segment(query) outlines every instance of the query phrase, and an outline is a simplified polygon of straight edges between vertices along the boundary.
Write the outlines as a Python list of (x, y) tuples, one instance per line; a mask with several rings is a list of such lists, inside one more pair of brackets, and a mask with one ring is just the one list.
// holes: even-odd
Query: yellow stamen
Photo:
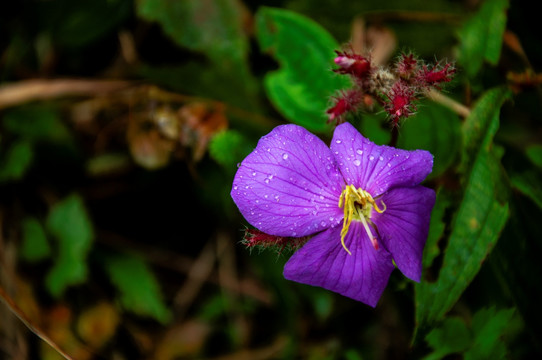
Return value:
[(338, 205), (341, 209), (344, 205), (344, 212), (343, 227), (341, 231), (341, 244), (348, 254), (351, 255), (351, 253), (345, 244), (344, 240), (353, 219), (361, 221), (363, 226), (369, 237), (373, 246), (377, 249), (379, 248), (376, 237), (372, 233), (366, 218), (370, 218), (372, 209), (379, 213), (383, 213), (386, 209), (386, 205), (381, 201), (383, 208), (380, 209), (371, 195), (366, 191), (360, 188), (356, 189), (353, 185), (347, 185), (340, 196)]

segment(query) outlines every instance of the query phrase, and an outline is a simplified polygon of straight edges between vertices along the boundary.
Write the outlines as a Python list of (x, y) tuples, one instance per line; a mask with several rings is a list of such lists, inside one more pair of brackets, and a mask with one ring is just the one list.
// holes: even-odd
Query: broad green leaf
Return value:
[(12, 110), (6, 113), (3, 117), (3, 126), (6, 131), (19, 136), (30, 141), (44, 141), (59, 142), (69, 140), (70, 134), (68, 130), (61, 120), (58, 113), (49, 107), (41, 106), (24, 106)]
[(485, 0), (477, 13), (468, 20), (459, 31), (459, 36), (460, 40), (458, 57), (461, 65), (466, 69), (467, 73), (470, 77), (474, 77), (479, 70), (485, 60), (494, 65), (496, 65), (499, 59), (502, 46), (503, 35), (506, 27), (507, 16), (506, 11), (509, 5), (508, 0)]
[(12, 143), (0, 163), (0, 182), (18, 180), (23, 177), (31, 165), (34, 155), (32, 146), (28, 141), (23, 140)]
[(229, 169), (236, 168), (236, 164), (242, 161), (245, 156), (249, 154), (254, 147), (240, 132), (233, 130), (227, 130), (214, 136), (209, 144), (209, 154), (216, 162)]
[(93, 232), (93, 227), (84, 205), (82, 198), (78, 194), (73, 194), (62, 200), (53, 206), (48, 215), (46, 223), (46, 227), (50, 234), (52, 234), (57, 244), (57, 253), (55, 257), (55, 262), (46, 278), (46, 285), (51, 294), (55, 296), (60, 296), (67, 286), (81, 283), (86, 280), (88, 270), (86, 260), (87, 255), (91, 247), (94, 235)]
[(263, 7), (258, 10), (255, 18), (257, 37), (262, 50), (271, 53), (280, 65), (280, 69), (267, 74), (264, 80), (265, 89), (269, 98), (273, 104), (284, 117), (290, 121), (303, 126), (311, 131), (320, 132), (329, 131), (331, 127), (326, 124), (325, 112), (330, 103), (330, 98), (334, 93), (352, 85), (346, 77), (334, 74), (331, 70), (333, 66), (334, 50), (340, 49), (338, 43), (328, 32), (315, 22), (303, 16), (287, 10)]
[(457, 317), (451, 317), (444, 320), (443, 324), (439, 327), (432, 330), (425, 338), (429, 346), (435, 350), (432, 353), (422, 359), (424, 360), (439, 360), (450, 354), (460, 353), (466, 350), (469, 346), (471, 342), (471, 333), (463, 321)]
[(120, 304), (127, 310), (141, 316), (149, 316), (163, 323), (169, 322), (171, 315), (170, 311), (163, 302), (161, 293), (158, 282), (151, 270), (143, 259), (132, 255), (123, 254), (123, 255), (110, 256), (105, 259), (105, 268), (109, 276), (111, 281), (117, 288), (120, 293)]
[(151, 21), (157, 21), (168, 35), (178, 44), (189, 49), (206, 53), (213, 61), (231, 66), (238, 65), (245, 61), (248, 49), (248, 40), (243, 28), (243, 21), (248, 14), (239, 0), (208, 1), (194, 0), (173, 1), (167, 0), (138, 0), (137, 5), (137, 11), (140, 16)]
[(23, 220), (22, 225), (22, 243), (19, 251), (22, 258), (23, 259), (30, 262), (34, 262), (42, 260), (49, 257), (51, 254), (51, 249), (44, 230), (40, 222), (36, 218), (28, 217)]
[[(445, 252), (442, 267), (435, 283), (423, 282), (416, 286), (416, 302), (417, 306), (416, 317), (418, 327), (424, 329), (443, 317), (446, 312), (454, 305), (461, 295), (477, 274), (483, 262), (494, 246), (509, 216), (508, 203), (500, 200), (507, 194), (503, 185), (503, 176), (499, 160), (491, 149), (493, 137), (499, 125), (499, 107), (494, 108), (490, 111), (480, 111), (479, 107), (486, 108), (488, 98), (492, 99), (495, 92), (490, 90), (478, 103), (466, 122), (464, 128), (471, 129), (473, 123), (480, 124), (480, 129), (485, 129), (479, 145), (475, 146), (471, 144), (476, 151), (468, 155), (473, 161), (472, 166), (468, 167), (466, 173), (465, 191), (458, 210), (452, 223), (452, 229)], [(466, 144), (470, 145), (471, 134), (465, 134)], [(493, 103), (493, 106), (500, 106), (500, 103)]]
[(532, 145), (528, 147), (527, 146), (526, 152), (527, 156), (531, 161), (532, 163), (541, 168), (542, 168), (542, 145), (538, 144), (534, 145)]
[(433, 171), (428, 178), (436, 177), (444, 172), (456, 159), (461, 142), (460, 123), (458, 115), (447, 108), (434, 102), (426, 101), (419, 105), (418, 113), (413, 117), (408, 119), (401, 128), (398, 143), (398, 147), (410, 150), (415, 149), (421, 149), (428, 150), (434, 157)]

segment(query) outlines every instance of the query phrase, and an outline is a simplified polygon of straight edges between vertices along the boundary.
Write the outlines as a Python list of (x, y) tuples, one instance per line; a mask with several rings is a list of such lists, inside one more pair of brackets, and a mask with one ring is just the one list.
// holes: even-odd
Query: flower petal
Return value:
[(299, 237), (315, 233), (341, 222), (343, 216), (338, 204), (339, 198), (344, 182), (329, 148), (320, 139), (303, 128), (295, 125), (285, 125), (277, 127), (267, 135), (261, 138), (256, 148), (241, 164), (234, 179), (231, 194), (232, 198), (247, 221), (260, 230), (271, 235)]
[(374, 197), (382, 194), (391, 188), (400, 186), (407, 187), (420, 184), (431, 171), (433, 164), (433, 156), (428, 152), (424, 150), (407, 151), (385, 146), (379, 146), (365, 138), (349, 123), (343, 123), (336, 128), (330, 147), (338, 162), (341, 171), (347, 183), (367, 191)]
[(390, 254), (383, 248), (375, 250), (361, 224), (357, 221), (353, 221), (345, 238), (345, 244), (353, 255), (349, 255), (342, 246), (340, 239), (341, 227), (331, 228), (317, 235), (313, 238), (293, 255), (286, 264), (284, 270), (284, 278), (313, 286), (319, 286), (375, 307), (386, 286), (390, 275), (394, 267), (392, 263)]
[(378, 201), (382, 200), (386, 204), (386, 209), (382, 214), (372, 211), (371, 220), (376, 226), (381, 239), (385, 246), (391, 254), (397, 266), (406, 277), (419, 282), (421, 277), (423, 249), (427, 238), (431, 212), (435, 202), (435, 191), (421, 186), (409, 188), (398, 188), (391, 190), (382, 196)]

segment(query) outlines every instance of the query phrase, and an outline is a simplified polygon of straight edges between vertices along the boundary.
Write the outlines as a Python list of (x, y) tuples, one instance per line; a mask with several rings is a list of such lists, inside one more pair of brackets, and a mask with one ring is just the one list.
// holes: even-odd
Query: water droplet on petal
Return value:
[(282, 157), (284, 160), (288, 159), (288, 154), (284, 153), (282, 156)]
[(342, 141), (338, 139), (337, 141), (336, 139), (336, 143), (339, 144), (342, 142)]
[(374, 156), (371, 155), (369, 158), (370, 161), (374, 160)]
[(363, 150), (359, 149), (356, 151), (357, 154), (362, 155), (363, 154)]
[(355, 161), (353, 162), (355, 166), (360, 166), (361, 163), (360, 160), (356, 159), (357, 160), (353, 160)]
[(382, 161), (383, 159), (382, 155), (381, 157), (380, 155), (379, 160)]
[(253, 171), (252, 176), (256, 176), (256, 172), (254, 172)]

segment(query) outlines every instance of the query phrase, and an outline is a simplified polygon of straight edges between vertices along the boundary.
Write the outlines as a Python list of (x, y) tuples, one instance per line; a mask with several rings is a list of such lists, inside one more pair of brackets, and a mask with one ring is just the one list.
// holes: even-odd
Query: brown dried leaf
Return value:
[(77, 331), (80, 337), (92, 348), (99, 349), (113, 337), (119, 324), (120, 318), (118, 313), (115, 307), (109, 303), (101, 302), (83, 312), (79, 317), (77, 321)]

